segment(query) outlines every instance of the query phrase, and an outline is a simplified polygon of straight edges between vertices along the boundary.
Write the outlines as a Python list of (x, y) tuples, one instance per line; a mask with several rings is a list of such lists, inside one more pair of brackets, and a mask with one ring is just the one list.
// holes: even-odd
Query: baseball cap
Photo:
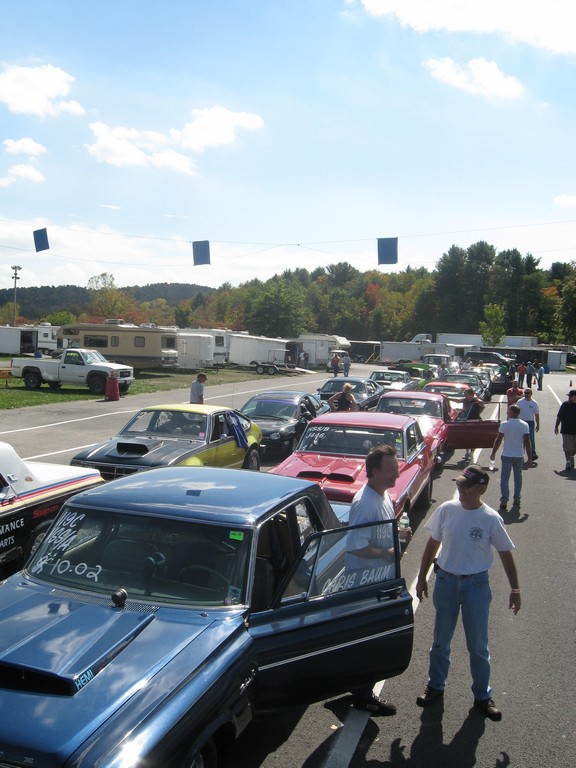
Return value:
[(576, 395), (576, 390), (574, 389), (573, 389), (568, 392), (568, 397), (570, 397)]
[(488, 485), (489, 479), (489, 475), (487, 471), (480, 466), (472, 464), (466, 467), (459, 476), (453, 479), (453, 481), (466, 483), (470, 485)]

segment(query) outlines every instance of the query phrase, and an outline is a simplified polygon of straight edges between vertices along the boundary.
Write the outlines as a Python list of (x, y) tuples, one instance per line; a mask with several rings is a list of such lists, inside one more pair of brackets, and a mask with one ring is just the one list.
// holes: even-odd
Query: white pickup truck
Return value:
[(125, 393), (134, 379), (134, 373), (132, 367), (107, 361), (99, 351), (91, 349), (81, 349), (73, 348), (65, 351), (61, 358), (53, 360), (47, 360), (36, 358), (13, 358), (11, 364), (11, 376), (23, 379), (26, 389), (33, 390), (37, 389), (44, 383), (55, 389), (64, 384), (74, 384), (78, 386), (87, 386), (93, 395), (103, 395), (106, 390), (106, 383), (108, 376), (117, 376), (120, 392)]

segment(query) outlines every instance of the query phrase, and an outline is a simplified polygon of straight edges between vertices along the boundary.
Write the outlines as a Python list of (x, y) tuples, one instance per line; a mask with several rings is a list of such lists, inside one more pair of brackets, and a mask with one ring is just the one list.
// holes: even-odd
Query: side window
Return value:
[(418, 449), (420, 442), (419, 435), (419, 431), (415, 423), (408, 427), (407, 434), (407, 446), (408, 456), (414, 455)]
[(140, 335), (136, 335), (138, 336), (134, 336), (134, 347), (143, 348), (145, 345), (145, 337)]
[[(395, 520), (389, 520), (382, 522), (350, 527), (314, 534), (308, 539), (306, 547), (282, 596), (282, 602), (289, 602), (295, 599), (310, 600), (341, 592), (379, 585), (400, 577), (400, 555)], [(378, 556), (366, 557), (364, 553), (369, 545), (378, 552)]]
[(110, 337), (111, 347), (112, 347), (116, 348), (120, 346), (120, 341), (119, 336), (114, 335)]

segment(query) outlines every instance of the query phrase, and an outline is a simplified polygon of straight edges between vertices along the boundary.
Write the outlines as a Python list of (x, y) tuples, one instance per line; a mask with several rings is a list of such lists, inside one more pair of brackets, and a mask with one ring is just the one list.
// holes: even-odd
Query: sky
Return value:
[[(118, 287), (163, 282), (188, 282), (211, 287), (269, 278), (288, 269), (325, 267), (345, 260), (361, 271), (433, 267), (453, 244), (464, 248), (483, 239), (500, 251), (513, 247), (540, 260), (540, 267), (576, 260), (576, 44), (573, 1), (473, 0), (117, 0), (0, 0), (0, 288), (13, 288), (13, 266), (20, 266), (18, 287), (67, 284), (86, 286), (91, 277), (109, 272)], [(377, 266), (377, 237), (398, 237), (398, 266)], [(209, 240), (211, 264), (193, 266), (192, 242)], [(33, 231), (47, 228), (50, 249), (35, 253)]]

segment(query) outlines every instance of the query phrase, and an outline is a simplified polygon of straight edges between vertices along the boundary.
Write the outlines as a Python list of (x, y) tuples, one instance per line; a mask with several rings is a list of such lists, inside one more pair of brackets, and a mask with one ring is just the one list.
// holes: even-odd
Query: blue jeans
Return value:
[(529, 434), (531, 445), (532, 455), (532, 459), (536, 453), (535, 444), (535, 422), (536, 421), (532, 420), (527, 422), (529, 427)]
[(430, 650), (429, 677), (428, 685), (438, 690), (444, 690), (450, 665), (451, 642), (460, 610), (470, 659), (470, 668), (472, 679), (472, 691), (475, 699), (482, 700), (490, 698), (492, 694), (489, 682), (490, 674), (490, 656), (488, 644), (488, 629), (489, 609), (492, 596), (489, 583), (488, 572), (462, 577), (452, 575), (440, 570), (436, 573), (433, 600), (436, 612), (433, 645)]
[(501, 495), (501, 502), (507, 502), (509, 498), (509, 482), (511, 471), (513, 472), (514, 486), (514, 499), (519, 501), (521, 497), (522, 483), (522, 475), (523, 457), (510, 457), (502, 456), (502, 463), (500, 483)]

